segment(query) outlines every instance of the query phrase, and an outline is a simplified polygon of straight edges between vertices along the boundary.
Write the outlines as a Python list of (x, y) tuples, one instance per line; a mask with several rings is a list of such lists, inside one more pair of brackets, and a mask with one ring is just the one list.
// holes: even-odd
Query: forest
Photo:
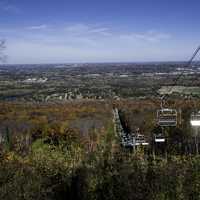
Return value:
[[(147, 151), (142, 147), (137, 149), (137, 151), (131, 151), (120, 146), (119, 139), (114, 130), (112, 109), (113, 107), (113, 102), (109, 101), (86, 100), (86, 101), (43, 103), (0, 102), (0, 125), (2, 136), (0, 139), (1, 143), (0, 166), (0, 199), (28, 199), (54, 200), (59, 199), (130, 199), (143, 200), (147, 199), (160, 200), (181, 200), (185, 199), (192, 200), (200, 199), (200, 178), (199, 174), (200, 166), (200, 157), (196, 153), (181, 151), (177, 147), (180, 143), (169, 143), (167, 150), (167, 155), (158, 152), (154, 158), (151, 152), (151, 147)], [(151, 132), (156, 129), (155, 122), (155, 112), (159, 105), (159, 101), (155, 103), (149, 100), (137, 101), (124, 100), (115, 102), (114, 103), (124, 114), (124, 119), (133, 131), (137, 127), (141, 127), (141, 131), (148, 137), (151, 137)], [(171, 106), (180, 108), (183, 112), (181, 120), (177, 128), (171, 131), (173, 140), (179, 132), (185, 138), (192, 138), (192, 131), (187, 122), (192, 105), (191, 101), (179, 101), (170, 101)], [(198, 102), (194, 103), (198, 107)]]

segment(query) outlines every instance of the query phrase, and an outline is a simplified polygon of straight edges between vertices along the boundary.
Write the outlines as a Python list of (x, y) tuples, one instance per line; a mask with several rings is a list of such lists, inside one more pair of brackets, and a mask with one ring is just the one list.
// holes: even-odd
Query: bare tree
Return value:
[(5, 40), (1, 39), (0, 40), (0, 62), (5, 62), (6, 58), (5, 54), (4, 56), (4, 51), (6, 47), (5, 42), (6, 44)]

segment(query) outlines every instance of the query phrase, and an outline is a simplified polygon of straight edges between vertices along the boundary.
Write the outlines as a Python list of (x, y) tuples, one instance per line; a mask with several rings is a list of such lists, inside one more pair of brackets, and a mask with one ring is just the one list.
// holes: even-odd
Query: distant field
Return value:
[(171, 90), (171, 86), (162, 86), (160, 90), (159, 88), (159, 93), (162, 94), (167, 94), (178, 93), (188, 95), (200, 95), (200, 87), (192, 87), (178, 86), (174, 86)]

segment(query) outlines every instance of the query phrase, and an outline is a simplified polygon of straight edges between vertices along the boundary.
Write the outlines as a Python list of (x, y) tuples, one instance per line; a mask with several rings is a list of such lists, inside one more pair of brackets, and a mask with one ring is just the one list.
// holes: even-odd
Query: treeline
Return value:
[(59, 139), (59, 144), (55, 143), (53, 138), (45, 138), (37, 139), (32, 145), (29, 153), (25, 157), (13, 151), (7, 151), (1, 154), (0, 165), (0, 199), (9, 200), (36, 200), (57, 200), (75, 199), (78, 200), (99, 200), (103, 199), (108, 200), (128, 200), (186, 200), (198, 200), (200, 197), (200, 177), (199, 173), (200, 167), (200, 156), (190, 157), (170, 156), (166, 159), (157, 157), (155, 160), (151, 157), (145, 158), (142, 152), (138, 152), (135, 154), (121, 150), (122, 151), (114, 151), (112, 142), (114, 136), (111, 129), (106, 137), (102, 137), (95, 150), (86, 153), (84, 146), (79, 140), (74, 138), (70, 140)]
[(10, 200), (14, 199), (19, 200), (23, 199), (26, 200), (63, 200), (67, 199), (88, 200), (99, 200), (103, 199), (110, 200), (126, 199), (135, 200), (198, 200), (200, 197), (200, 178), (199, 174), (200, 166), (200, 156), (176, 156), (168, 154), (167, 157), (156, 156), (156, 158), (150, 155), (146, 156), (141, 148), (136, 152), (131, 152), (120, 148), (117, 143), (112, 125), (111, 123), (105, 134), (100, 134), (96, 132), (90, 133), (90, 140), (84, 140), (77, 133), (67, 129), (63, 132), (59, 132), (59, 127), (54, 127), (56, 131), (52, 132), (45, 131), (45, 129), (38, 130), (31, 135), (32, 142), (28, 149), (21, 148), (21, 152), (17, 146), (10, 145), (9, 140), (5, 143), (0, 155), (0, 199)]

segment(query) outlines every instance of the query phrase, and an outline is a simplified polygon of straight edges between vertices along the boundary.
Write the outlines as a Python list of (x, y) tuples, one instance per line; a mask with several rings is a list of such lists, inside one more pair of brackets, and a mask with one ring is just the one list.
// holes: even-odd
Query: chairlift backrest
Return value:
[(149, 145), (149, 144), (146, 140), (144, 135), (140, 134), (137, 134), (135, 137), (135, 142), (136, 146), (139, 145), (146, 146), (144, 145)]
[(166, 108), (168, 109), (161, 109), (157, 111), (157, 117), (158, 125), (161, 126), (176, 126), (177, 124), (177, 113), (176, 109), (170, 109)]
[(200, 120), (200, 112), (196, 113), (193, 112), (191, 115), (191, 120)]

